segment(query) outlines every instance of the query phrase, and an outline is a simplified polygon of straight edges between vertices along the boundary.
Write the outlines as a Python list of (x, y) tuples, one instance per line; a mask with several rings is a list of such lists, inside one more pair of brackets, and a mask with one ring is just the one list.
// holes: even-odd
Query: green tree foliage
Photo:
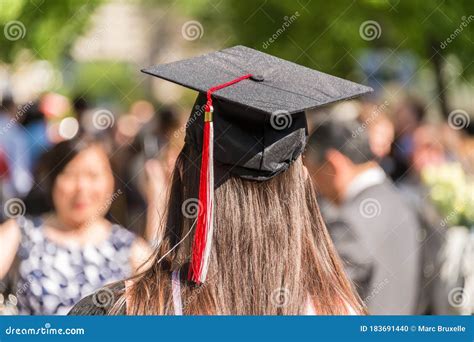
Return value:
[(0, 27), (2, 31), (0, 35), (0, 61), (7, 63), (13, 63), (21, 50), (28, 49), (36, 59), (46, 59), (56, 63), (64, 54), (67, 54), (74, 41), (84, 30), (93, 11), (102, 2), (98, 0), (82, 1), (72, 0), (0, 0)]
[[(356, 1), (301, 0), (291, 1), (275, 1), (271, 0), (250, 1), (195, 0), (186, 2), (182, 9), (187, 9), (189, 15), (194, 15), (204, 26), (204, 37), (215, 39), (229, 46), (236, 43), (248, 45), (263, 50), (263, 44), (283, 26), (287, 18), (298, 12), (299, 16), (267, 47), (267, 51), (294, 60), (312, 67), (319, 67), (327, 71), (333, 70), (342, 73), (348, 73), (354, 66), (355, 61), (353, 57), (362, 48), (386, 47), (391, 49), (414, 51), (421, 59), (428, 60), (438, 51), (442, 56), (452, 52), (457, 55), (465, 67), (465, 72), (471, 75), (474, 71), (472, 57), (474, 50), (474, 4), (471, 0), (449, 1), (390, 1), (386, 0)], [(362, 24), (367, 21), (376, 21), (380, 27), (379, 36), (372, 40), (366, 40), (361, 37), (360, 30)], [(455, 35), (454, 39), (443, 48), (441, 46), (451, 35)]]
[[(404, 1), (398, 0), (344, 1), (310, 0), (280, 1), (266, 0), (252, 1), (192, 0), (183, 5), (183, 10), (203, 24), (204, 32), (203, 39), (208, 39), (224, 46), (243, 44), (327, 72), (346, 77), (354, 70), (358, 69), (357, 55), (365, 48), (385, 48), (394, 54), (404, 51), (410, 51), (416, 54), (420, 61), (420, 66), (431, 66), (437, 77), (437, 86), (442, 111), (446, 114), (448, 110), (445, 97), (446, 83), (443, 79), (441, 70), (448, 54), (454, 54), (461, 61), (463, 79), (471, 79), (474, 73), (473, 54), (474, 56), (474, 3), (470, 0), (448, 1)], [(296, 20), (288, 20), (293, 16), (297, 16)], [(365, 27), (372, 22), (372, 27)], [(271, 37), (273, 41), (268, 44)]]

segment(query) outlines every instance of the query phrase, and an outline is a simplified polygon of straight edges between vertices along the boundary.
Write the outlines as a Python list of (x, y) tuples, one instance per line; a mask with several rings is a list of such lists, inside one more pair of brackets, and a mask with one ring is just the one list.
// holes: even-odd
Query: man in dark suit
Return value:
[(355, 284), (360, 295), (367, 305), (371, 314), (415, 314), (419, 288), (419, 242), (416, 237), (420, 229), (415, 213), (405, 204), (395, 187), (375, 161), (369, 145), (367, 133), (356, 120), (350, 119), (339, 120), (329, 119), (318, 125), (309, 140), (305, 158), (307, 167), (319, 193), (337, 207), (337, 215), (325, 217), (328, 229), (339, 253), (345, 264), (346, 271)]

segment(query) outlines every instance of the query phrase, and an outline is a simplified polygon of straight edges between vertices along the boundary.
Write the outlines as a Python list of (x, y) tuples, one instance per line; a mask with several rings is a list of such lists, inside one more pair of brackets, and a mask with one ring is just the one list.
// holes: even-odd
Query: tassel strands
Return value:
[(194, 282), (199, 284), (204, 282), (207, 274), (208, 266), (208, 261), (211, 247), (213, 227), (213, 202), (214, 192), (213, 161), (213, 133), (212, 108), (206, 108), (204, 126), (200, 176), (199, 193), (199, 202), (197, 223), (192, 252), (192, 259), (189, 278)]
[(199, 203), (196, 229), (193, 243), (191, 263), (188, 276), (190, 280), (198, 284), (204, 284), (209, 266), (209, 259), (211, 251), (214, 225), (214, 176), (213, 161), (214, 139), (212, 96), (213, 92), (229, 86), (251, 77), (251, 74), (247, 74), (231, 81), (211, 88), (207, 92), (207, 101), (205, 109), (203, 132), (203, 141), (201, 161), (198, 202)]

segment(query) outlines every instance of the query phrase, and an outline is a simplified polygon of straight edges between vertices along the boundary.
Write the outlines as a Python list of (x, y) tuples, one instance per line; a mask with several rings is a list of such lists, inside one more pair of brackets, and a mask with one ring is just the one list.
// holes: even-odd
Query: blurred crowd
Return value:
[[(143, 213), (147, 205), (147, 196), (151, 196), (146, 175), (145, 163), (150, 160), (157, 160), (167, 175), (172, 168), (175, 158), (181, 147), (184, 134), (180, 129), (184, 125), (181, 114), (171, 108), (162, 106), (156, 113), (153, 105), (147, 101), (137, 101), (131, 104), (128, 112), (117, 115), (110, 110), (92, 106), (86, 99), (80, 97), (70, 100), (58, 94), (46, 94), (36, 101), (20, 105), (15, 103), (12, 98), (7, 97), (3, 100), (0, 115), (0, 124), (1, 128), (0, 141), (1, 189), (0, 194), (3, 203), (12, 198), (20, 199), (25, 205), (24, 213), (28, 215), (40, 215), (52, 209), (44, 198), (47, 191), (46, 177), (56, 165), (48, 165), (48, 153), (58, 144), (75, 137), (84, 136), (93, 137), (106, 151), (108, 159), (112, 167), (116, 190), (120, 189), (123, 195), (113, 201), (109, 215), (114, 221), (123, 225), (137, 234), (146, 236)], [(3, 221), (9, 217), (4, 210), (1, 214)]]
[[(171, 107), (159, 106), (145, 100), (135, 102), (119, 116), (115, 110), (102, 108), (82, 97), (71, 99), (49, 92), (33, 102), (17, 104), (12, 97), (3, 96), (0, 111), (0, 200), (2, 204), (0, 234), (0, 314), (64, 314), (81, 298), (108, 283), (127, 277), (136, 272), (159, 241), (155, 241), (156, 229), (163, 218), (167, 191), (174, 162), (183, 144), (187, 115)], [(451, 122), (436, 122), (426, 115), (423, 100), (406, 96), (395, 103), (379, 100), (351, 101), (311, 115), (305, 162), (320, 197), (320, 205), (328, 230), (358, 292), (372, 314), (455, 314), (472, 312), (473, 274), (464, 261), (463, 242), (472, 237), (474, 194), (468, 184), (474, 172), (474, 138)], [(465, 181), (456, 188), (441, 187), (452, 179), (453, 183)], [(460, 230), (455, 243), (449, 235), (457, 226)], [(434, 179), (443, 172), (447, 173), (447, 181)], [(452, 258), (453, 249), (459, 251), (458, 261)], [(445, 209), (452, 202), (454, 209)]]

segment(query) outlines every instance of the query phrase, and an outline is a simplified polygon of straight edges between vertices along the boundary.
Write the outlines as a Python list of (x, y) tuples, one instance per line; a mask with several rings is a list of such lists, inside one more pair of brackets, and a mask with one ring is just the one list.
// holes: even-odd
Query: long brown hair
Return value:
[(215, 227), (207, 281), (201, 287), (187, 281), (187, 271), (193, 236), (192, 231), (195, 219), (193, 201), (197, 194), (199, 155), (186, 145), (176, 161), (169, 198), (167, 218), (159, 238), (161, 242), (148, 262), (149, 268), (130, 280), (132, 284), (117, 302), (114, 309), (126, 304), (128, 314), (165, 315), (174, 315), (171, 284), (171, 273), (180, 268), (183, 313), (192, 315), (207, 314), (242, 315), (287, 315), (304, 314), (307, 304), (312, 303), (317, 314), (347, 314), (350, 306), (356, 313), (366, 313), (361, 300), (355, 293), (343, 270), (320, 214), (313, 186), (299, 157), (287, 171), (266, 182), (257, 182), (231, 177), (215, 190)]

